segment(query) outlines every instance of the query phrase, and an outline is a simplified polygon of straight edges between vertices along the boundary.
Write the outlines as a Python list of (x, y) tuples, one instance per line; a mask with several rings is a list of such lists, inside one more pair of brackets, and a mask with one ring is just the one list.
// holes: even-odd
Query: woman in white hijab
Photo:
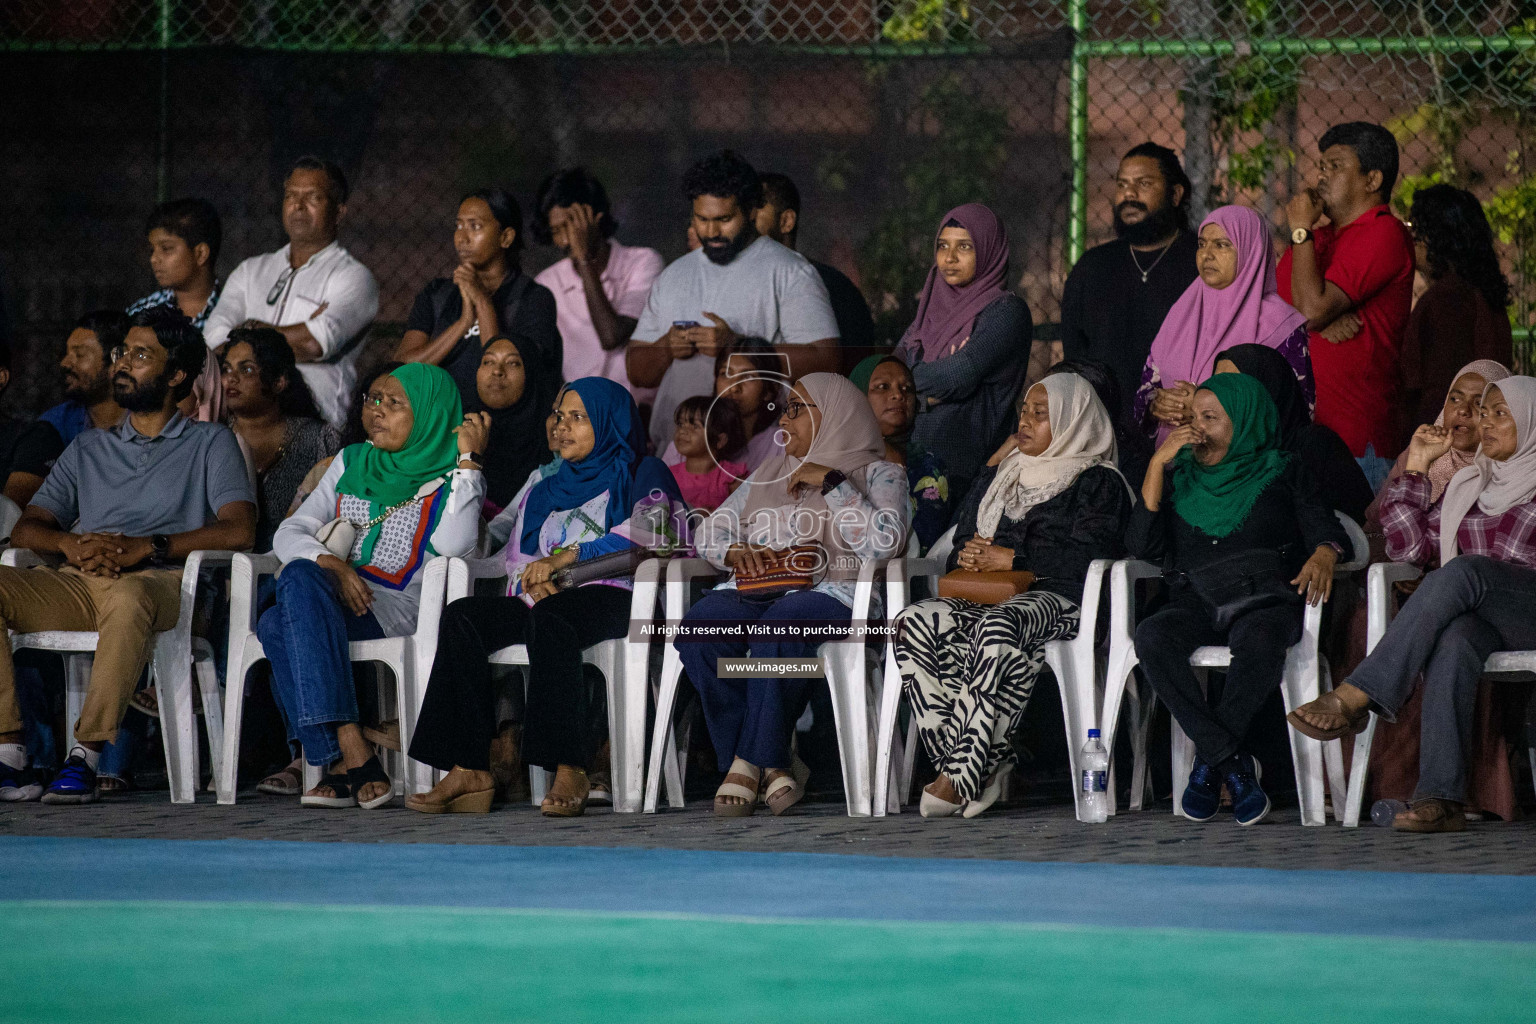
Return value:
[(1389, 558), (1422, 564), (1437, 550), (1442, 567), (1427, 574), (1370, 656), (1336, 690), (1296, 709), (1288, 718), (1301, 733), (1324, 740), (1351, 735), (1363, 728), (1372, 710), (1391, 722), (1424, 676), (1419, 777), (1412, 805), (1393, 820), (1396, 829), (1417, 832), (1463, 831), (1467, 783), (1466, 753), (1472, 740), (1475, 693), (1486, 657), (1497, 651), (1536, 649), (1536, 412), (1536, 378), (1513, 375), (1485, 388), (1479, 426), (1480, 446), (1473, 462), (1455, 474), (1438, 501), (1432, 499), (1428, 467), (1451, 448), (1450, 430), (1440, 425), (1420, 426), (1411, 440), (1404, 474), (1390, 483), (1381, 503)]
[[(697, 689), (724, 780), (715, 797), (715, 814), (732, 818), (752, 814), (760, 791), (773, 814), (782, 814), (802, 797), (808, 770), (790, 751), (790, 732), (804, 708), (810, 680), (774, 677), (721, 679), (716, 672), (718, 658), (813, 658), (823, 638), (798, 639), (780, 627), (850, 622), (855, 584), (862, 563), (893, 557), (905, 547), (910, 521), (906, 469), (885, 459), (885, 442), (865, 393), (842, 375), (812, 372), (796, 382), (780, 420), (785, 454), (767, 459), (699, 528), (695, 540), (699, 555), (734, 577), (704, 596), (685, 617), (685, 623), (762, 623), (778, 631), (749, 637), (676, 644), (688, 677)], [(756, 576), (774, 555), (796, 547), (813, 549), (811, 578), (788, 593), (761, 594), (737, 589), (738, 581)]]
[(923, 793), (920, 805), (923, 816), (979, 815), (998, 798), (1003, 777), (1017, 761), (1007, 738), (1022, 715), (1044, 662), (1044, 644), (1076, 635), (1084, 578), (1093, 559), (1119, 557), (1132, 502), (1130, 489), (1117, 469), (1114, 425), (1091, 385), (1074, 373), (1047, 376), (1025, 393), (1016, 431), (980, 472), (959, 512), (948, 570), (1029, 571), (1037, 577), (1028, 591), (999, 604), (983, 605), (956, 598), (934, 598), (908, 607), (897, 616), (896, 657), (922, 740), (940, 775)]

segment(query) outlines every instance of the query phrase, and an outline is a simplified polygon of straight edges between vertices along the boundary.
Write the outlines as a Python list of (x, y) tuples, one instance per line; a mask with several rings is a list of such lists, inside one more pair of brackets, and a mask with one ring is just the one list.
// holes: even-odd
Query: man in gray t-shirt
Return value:
[(825, 285), (809, 261), (783, 245), (756, 234), (751, 215), (761, 203), (762, 190), (755, 169), (728, 150), (699, 161), (685, 176), (684, 187), (692, 206), (692, 225), (702, 246), (668, 266), (655, 281), (626, 353), (629, 378), (636, 387), (658, 387), (650, 421), (650, 441), (658, 455), (672, 439), (674, 410), (684, 398), (713, 392), (715, 357), (738, 337), (758, 336), (770, 341), (787, 357), (791, 379), (837, 367), (838, 330)]
[(128, 702), (152, 647), (153, 633), (173, 628), (180, 612), (181, 562), (194, 550), (248, 550), (254, 539), (257, 505), (234, 434), (224, 426), (187, 420), (176, 411), (204, 366), (206, 349), (201, 334), (178, 311), (162, 306), (134, 315), (133, 326), (112, 356), (112, 397), (128, 414), (117, 427), (84, 431), (65, 451), (11, 533), (13, 546), (65, 558), (63, 568), (0, 568), (0, 631), (96, 631), (99, 637), (84, 706), (74, 727), (75, 745), (46, 793), (28, 771), (9, 647), (0, 647), (0, 799), (84, 804), (96, 800), (96, 766), (102, 745), (115, 737)]

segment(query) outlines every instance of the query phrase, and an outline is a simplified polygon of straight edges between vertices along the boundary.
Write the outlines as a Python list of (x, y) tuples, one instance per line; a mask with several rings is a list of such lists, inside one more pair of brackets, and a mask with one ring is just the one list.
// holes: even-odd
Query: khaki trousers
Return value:
[[(107, 742), (115, 738), (135, 686), (150, 656), (154, 633), (174, 628), (179, 614), (181, 569), (149, 569), (125, 573), (116, 579), (86, 575), (73, 567), (22, 569), (0, 566), (0, 629), (26, 633), (48, 631), (96, 631), (99, 635), (88, 692), (75, 732), (76, 741)], [(15, 690), (14, 666), (8, 632), (0, 631), (0, 733), (20, 731), (22, 723)]]

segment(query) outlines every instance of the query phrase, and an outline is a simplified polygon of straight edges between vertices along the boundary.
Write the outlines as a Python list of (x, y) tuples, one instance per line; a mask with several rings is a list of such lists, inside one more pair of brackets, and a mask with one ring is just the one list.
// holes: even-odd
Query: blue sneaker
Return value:
[(9, 802), (26, 802), (39, 800), (43, 792), (43, 788), (33, 767), (29, 766), (18, 769), (0, 762), (0, 801)]
[(1262, 770), (1260, 764), (1248, 754), (1238, 754), (1232, 760), (1233, 768), (1226, 773), (1225, 780), (1232, 799), (1234, 818), (1239, 826), (1255, 825), (1264, 820), (1270, 813), (1271, 803), (1260, 784)]
[(97, 774), (87, 763), (84, 757), (72, 752), (41, 798), (43, 804), (82, 804), (94, 802), (98, 799)]
[(1216, 769), (1196, 755), (1181, 802), (1183, 813), (1193, 821), (1202, 822), (1211, 820), (1219, 809), (1220, 777)]

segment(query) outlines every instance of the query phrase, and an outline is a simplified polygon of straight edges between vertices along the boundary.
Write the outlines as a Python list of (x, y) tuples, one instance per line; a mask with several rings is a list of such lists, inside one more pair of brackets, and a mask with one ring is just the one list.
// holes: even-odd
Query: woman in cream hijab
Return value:
[[(905, 468), (885, 460), (885, 442), (865, 394), (844, 376), (812, 372), (796, 382), (780, 420), (785, 454), (769, 458), (699, 528), (694, 537), (699, 555), (734, 576), (693, 605), (684, 622), (804, 624), (848, 623), (851, 618), (855, 583), (861, 564), (894, 556), (905, 547), (910, 520)], [(807, 769), (790, 751), (790, 733), (805, 704), (809, 679), (769, 677), (720, 679), (716, 671), (718, 658), (814, 658), (822, 639), (779, 634), (677, 644), (688, 677), (697, 689), (724, 780), (716, 795), (714, 813), (726, 817), (752, 814), (760, 791), (773, 814), (782, 814), (803, 795)], [(768, 556), (799, 545), (817, 548), (817, 570), (811, 585), (765, 599), (737, 591), (736, 576), (757, 574)]]
[(897, 616), (896, 657), (924, 745), (941, 774), (925, 789), (920, 806), (923, 816), (978, 815), (999, 797), (1001, 780), (1017, 760), (1007, 738), (1022, 715), (1044, 662), (1044, 644), (1076, 635), (1084, 580), (1093, 559), (1119, 557), (1132, 501), (1129, 487), (1117, 470), (1114, 425), (1091, 385), (1076, 373), (1049, 375), (1026, 392), (1016, 430), (980, 473), (958, 514), (954, 550), (945, 568), (984, 571), (1028, 570), (1037, 576), (1030, 590), (998, 605), (981, 605), (954, 598), (934, 598), (908, 607)]
[(1424, 565), (1437, 555), (1441, 567), (1427, 574), (1368, 658), (1336, 690), (1295, 710), (1288, 718), (1300, 732), (1322, 741), (1354, 734), (1364, 727), (1371, 711), (1392, 722), (1424, 676), (1418, 785), (1411, 806), (1393, 819), (1395, 829), (1418, 832), (1462, 831), (1466, 826), (1467, 754), (1473, 735), (1476, 688), (1487, 656), (1499, 651), (1536, 649), (1536, 378), (1511, 376), (1485, 387), (1478, 426), (1480, 446), (1472, 463), (1455, 474), (1438, 500), (1433, 499), (1429, 468), (1452, 448), (1451, 431), (1440, 425), (1420, 426), (1412, 438), (1403, 476), (1390, 483), (1381, 503), (1389, 558)]

